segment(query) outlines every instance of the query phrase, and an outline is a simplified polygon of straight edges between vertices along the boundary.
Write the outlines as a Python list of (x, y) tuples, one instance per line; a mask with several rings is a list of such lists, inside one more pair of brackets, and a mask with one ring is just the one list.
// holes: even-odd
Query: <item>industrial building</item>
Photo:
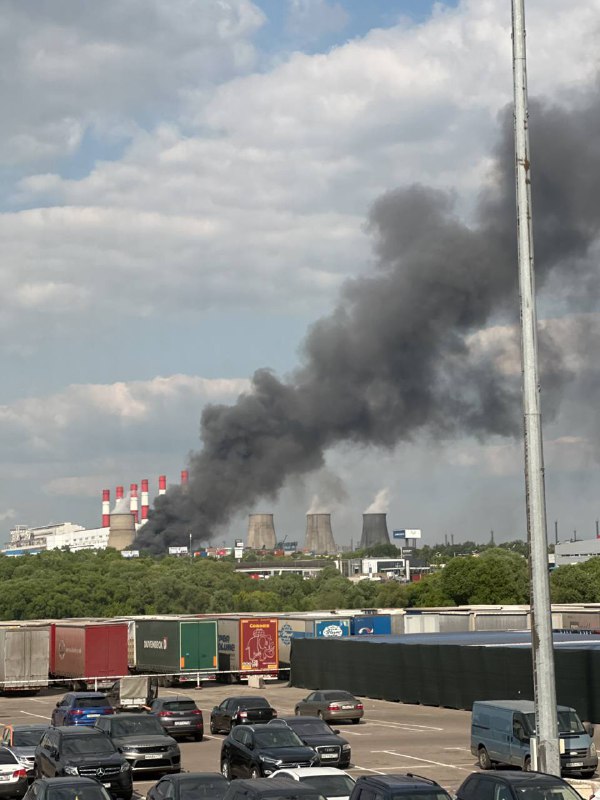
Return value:
[(593, 557), (600, 556), (600, 538), (592, 538), (594, 539), (579, 540), (555, 543), (555, 566), (560, 566), (584, 562)]

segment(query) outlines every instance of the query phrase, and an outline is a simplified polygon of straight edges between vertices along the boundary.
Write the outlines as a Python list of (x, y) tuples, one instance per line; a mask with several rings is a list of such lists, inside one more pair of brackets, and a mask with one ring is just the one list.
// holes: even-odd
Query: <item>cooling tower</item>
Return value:
[(125, 513), (110, 514), (110, 529), (107, 546), (121, 551), (130, 549), (135, 537), (135, 521), (132, 513), (129, 512)]
[(365, 513), (363, 516), (363, 523), (362, 534), (359, 547), (362, 549), (380, 544), (390, 544), (390, 542), (385, 513)]
[(327, 513), (307, 513), (306, 536), (305, 549), (318, 554), (332, 554), (337, 553), (337, 548), (333, 536), (331, 525), (331, 515)]
[(276, 537), (273, 519), (273, 514), (251, 514), (249, 516), (247, 541), (246, 546), (251, 549), (259, 550), (264, 549), (270, 550), (275, 549), (276, 543)]

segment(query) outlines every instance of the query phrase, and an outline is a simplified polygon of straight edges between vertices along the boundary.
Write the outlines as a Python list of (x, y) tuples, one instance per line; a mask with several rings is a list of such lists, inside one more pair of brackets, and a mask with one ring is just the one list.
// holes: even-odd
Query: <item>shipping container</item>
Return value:
[(525, 611), (506, 612), (498, 609), (498, 611), (473, 611), (471, 621), (471, 631), (479, 631), (526, 630), (530, 628), (530, 617), (529, 612)]
[(370, 635), (388, 635), (392, 633), (392, 620), (390, 615), (372, 614), (361, 616), (356, 616), (352, 618), (350, 627), (351, 635), (359, 636)]
[(161, 674), (168, 677), (167, 684), (196, 679), (197, 682), (214, 679), (218, 663), (217, 638), (217, 622), (212, 620), (183, 620), (176, 618), (157, 618), (155, 619), (139, 619), (130, 624), (130, 640), (133, 632), (135, 646), (127, 648), (129, 653), (134, 653), (135, 662), (133, 666), (136, 672)]
[(408, 613), (404, 619), (404, 634), (437, 633), (440, 631), (440, 613)]
[(64, 679), (67, 684), (78, 690), (105, 688), (111, 685), (118, 677), (128, 674), (127, 647), (127, 623), (55, 624), (51, 633), (50, 662), (50, 673), (52, 677)]
[(30, 626), (26, 627), (0, 627), (0, 690), (5, 692), (28, 691), (38, 691), (42, 688), (48, 686), (49, 660), (49, 646), (50, 632), (48, 626), (38, 627)]
[(311, 614), (280, 617), (278, 621), (279, 660), (281, 667), (287, 667), (290, 663), (291, 642), (293, 638), (341, 638), (351, 635), (351, 618), (347, 617), (341, 618), (335, 614), (327, 615), (320, 611), (318, 616)]
[(219, 678), (227, 682), (238, 681), (251, 674), (278, 677), (279, 659), (278, 618), (245, 617), (247, 618), (218, 618)]

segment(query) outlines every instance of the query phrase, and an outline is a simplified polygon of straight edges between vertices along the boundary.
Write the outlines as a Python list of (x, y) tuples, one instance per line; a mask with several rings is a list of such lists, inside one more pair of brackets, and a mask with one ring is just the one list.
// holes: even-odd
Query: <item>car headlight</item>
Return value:
[(176, 743), (172, 743), (174, 744), (169, 745), (169, 750), (177, 752), (178, 750), (179, 752), (179, 745)]
[(259, 759), (262, 763), (277, 766), (281, 766), (282, 764), (283, 763), (281, 759), (277, 759), (271, 758), (267, 756), (259, 755)]
[(72, 775), (74, 776), (79, 775), (78, 770), (79, 769), (75, 766), (66, 765), (64, 768), (64, 771), (66, 775)]
[(348, 744), (343, 744), (342, 747), (342, 751), (349, 751), (351, 750), (351, 746)]
[(597, 750), (595, 745), (596, 744), (592, 742), (589, 749), (590, 756), (596, 756), (597, 754)]
[(127, 772), (129, 769), (130, 771), (130, 766), (128, 762), (126, 760), (121, 766), (120, 771), (123, 772)]

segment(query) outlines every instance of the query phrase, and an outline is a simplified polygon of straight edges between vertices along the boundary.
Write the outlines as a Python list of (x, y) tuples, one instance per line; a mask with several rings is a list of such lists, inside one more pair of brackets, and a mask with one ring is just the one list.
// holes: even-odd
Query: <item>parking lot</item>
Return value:
[[(364, 698), (365, 715), (359, 726), (341, 722), (332, 724), (350, 742), (352, 749), (352, 767), (348, 770), (354, 777), (366, 773), (414, 772), (436, 780), (450, 791), (454, 791), (468, 773), (478, 768), (469, 748), (470, 712), (433, 707), (407, 705)], [(229, 695), (261, 695), (267, 697), (280, 716), (293, 714), (295, 702), (308, 694), (307, 690), (292, 688), (282, 683), (267, 683), (263, 689), (250, 689), (245, 686), (226, 686), (219, 684), (205, 684), (203, 689), (161, 689), (160, 694), (185, 694), (195, 699), (204, 716), (206, 737), (199, 743), (183, 740), (181, 744), (183, 769), (189, 771), (219, 771), (222, 735), (211, 735), (209, 731), (210, 710)], [(34, 697), (0, 697), (0, 723), (32, 723), (49, 719), (52, 709), (65, 690), (52, 688)], [(142, 780), (136, 779), (135, 788), (138, 796), (144, 796), (157, 777)], [(586, 799), (590, 793), (590, 782), (573, 781)]]

